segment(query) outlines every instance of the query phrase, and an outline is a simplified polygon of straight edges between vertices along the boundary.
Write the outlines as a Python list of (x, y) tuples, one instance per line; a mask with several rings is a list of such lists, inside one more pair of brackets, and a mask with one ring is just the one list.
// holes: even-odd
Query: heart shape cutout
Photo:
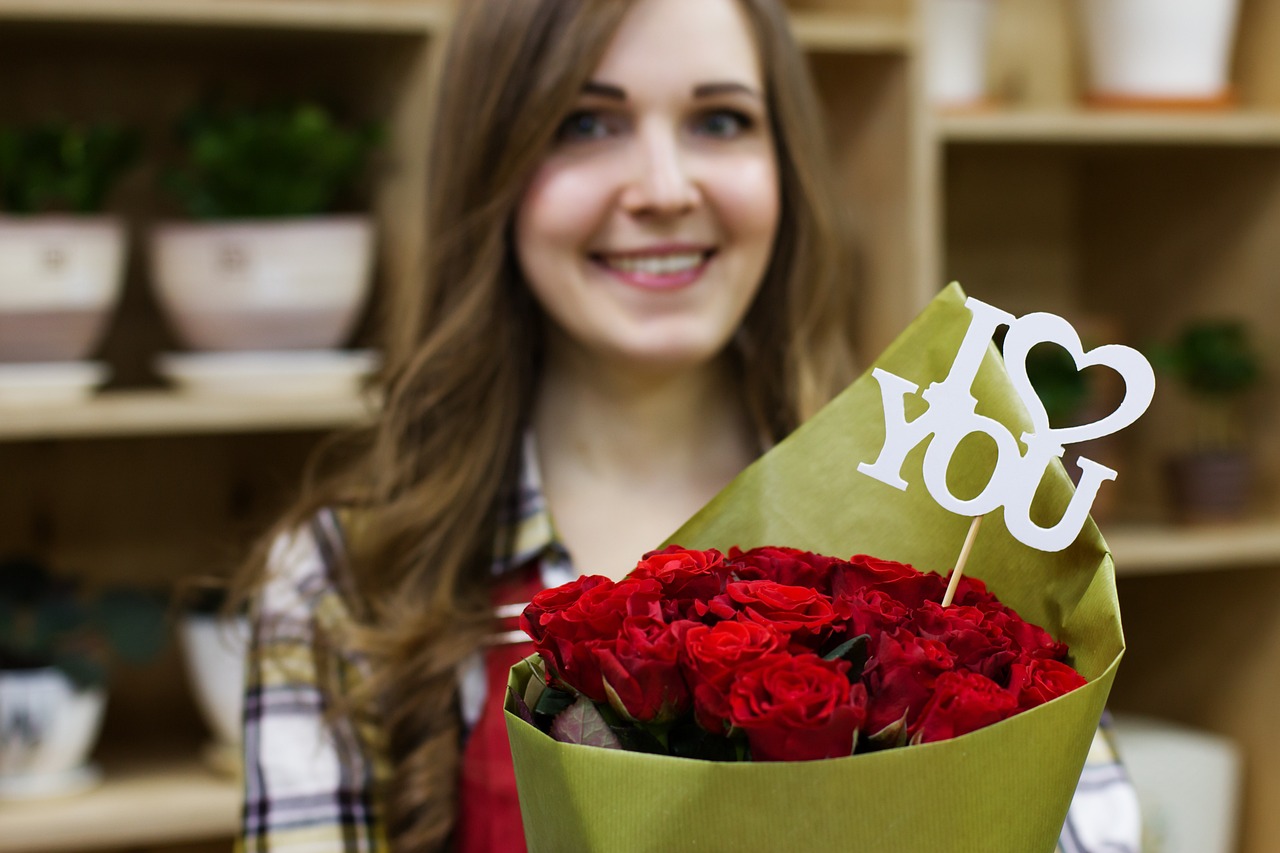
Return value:
[[(1011, 323), (1004, 341), (1003, 353), (1010, 380), (1029, 412), (1034, 429), (1023, 437), (1049, 438), (1056, 445), (1076, 444), (1115, 433), (1134, 423), (1149, 406), (1154, 395), (1155, 381), (1153, 370), (1145, 358), (1133, 348), (1117, 344), (1098, 346), (1086, 352), (1075, 329), (1064, 319), (1056, 315), (1038, 312), (1022, 316)], [(1026, 360), (1032, 346), (1047, 342), (1059, 346), (1072, 356), (1078, 370), (1099, 366), (1114, 370), (1125, 383), (1123, 399), (1112, 413), (1096, 421), (1059, 429), (1050, 427), (1047, 413), (1027, 375)]]

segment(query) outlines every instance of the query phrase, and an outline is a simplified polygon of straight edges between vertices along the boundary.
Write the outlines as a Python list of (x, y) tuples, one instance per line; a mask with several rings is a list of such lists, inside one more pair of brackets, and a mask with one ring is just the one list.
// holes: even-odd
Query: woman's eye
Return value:
[(738, 136), (752, 128), (753, 122), (751, 118), (743, 113), (732, 110), (715, 110), (702, 115), (697, 123), (697, 128), (700, 133), (719, 138), (730, 138)]
[(556, 140), (565, 142), (590, 140), (603, 138), (609, 135), (610, 129), (608, 122), (599, 113), (588, 111), (578, 111), (571, 114), (562, 121), (556, 133)]

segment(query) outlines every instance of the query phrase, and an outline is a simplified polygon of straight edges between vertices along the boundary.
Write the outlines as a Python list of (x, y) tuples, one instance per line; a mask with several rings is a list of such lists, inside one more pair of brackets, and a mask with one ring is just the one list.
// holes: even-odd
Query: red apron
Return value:
[[(459, 795), (459, 812), (456, 830), (456, 850), (460, 853), (525, 853), (526, 849), (513, 765), (503, 709), (509, 668), (534, 652), (531, 641), (489, 647), (484, 650), (487, 690), (481, 716), (469, 734), (462, 754)], [(512, 578), (500, 582), (493, 591), (493, 604), (525, 603), (543, 588), (536, 564), (514, 573)], [(518, 630), (518, 619), (502, 620), (497, 631)]]

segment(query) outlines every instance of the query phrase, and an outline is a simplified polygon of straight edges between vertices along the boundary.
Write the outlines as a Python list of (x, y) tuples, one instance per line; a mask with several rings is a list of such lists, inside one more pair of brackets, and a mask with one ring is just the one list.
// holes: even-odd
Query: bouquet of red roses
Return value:
[(646, 556), (622, 582), (589, 575), (536, 595), (520, 619), (546, 666), (548, 681), (532, 709), (516, 696), (521, 716), (559, 741), (713, 760), (797, 761), (837, 757), (958, 736), (1043, 704), (1087, 682), (1064, 661), (1068, 648), (997, 600), (979, 579), (962, 578), (954, 605), (940, 607), (947, 580), (904, 564), (861, 555), (844, 560), (784, 547), (697, 551), (673, 546)]
[[(947, 568), (955, 564), (971, 520), (943, 509), (924, 488), (895, 489), (858, 471), (858, 464), (876, 459), (887, 439), (880, 385), (868, 371), (806, 424), (759, 459), (670, 538), (690, 550), (656, 552), (620, 583), (589, 577), (539, 596), (525, 618), (541, 652), (512, 668), (506, 708), (526, 838), (531, 852), (854, 850), (869, 853), (1050, 853), (1054, 848), (1124, 649), (1111, 555), (1092, 521), (1061, 551), (1037, 551), (1012, 538), (996, 509), (973, 544), (959, 597), (943, 610), (941, 578), (906, 567)], [(923, 388), (948, 376), (972, 317), (957, 286), (946, 289), (875, 364)], [(980, 413), (1018, 436), (1034, 425), (993, 346), (971, 385)], [(977, 495), (991, 477), (995, 453), (989, 441), (958, 444), (945, 473), (954, 495)], [(1056, 463), (1046, 471), (1029, 512), (1041, 525), (1059, 518), (1074, 494), (1069, 476)], [(902, 479), (920, 484), (925, 443), (905, 457)], [(872, 553), (883, 559), (817, 557)], [(612, 737), (626, 749), (597, 749)], [(1063, 665), (1064, 643), (1078, 678)]]

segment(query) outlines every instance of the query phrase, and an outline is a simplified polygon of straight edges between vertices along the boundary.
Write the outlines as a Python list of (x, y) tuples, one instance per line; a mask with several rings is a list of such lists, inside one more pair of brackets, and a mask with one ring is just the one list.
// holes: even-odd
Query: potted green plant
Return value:
[(1156, 366), (1177, 379), (1191, 403), (1189, 448), (1170, 461), (1173, 489), (1182, 519), (1190, 521), (1230, 520), (1239, 516), (1245, 509), (1252, 473), (1252, 461), (1247, 448), (1243, 400), (1260, 379), (1260, 364), (1243, 323), (1236, 320), (1206, 320), (1187, 325), (1172, 345), (1154, 348), (1151, 355)]
[(96, 741), (105, 705), (108, 666), (115, 660), (143, 664), (161, 650), (167, 634), (162, 599), (141, 591), (112, 587), (88, 594), (80, 584), (54, 575), (40, 562), (27, 558), (11, 558), (0, 562), (0, 799), (60, 795), (92, 786), (100, 774), (85, 761)]
[(328, 350), (342, 345), (351, 333), (369, 290), (374, 227), (368, 214), (338, 212), (356, 209), (357, 191), (380, 135), (375, 126), (344, 124), (318, 103), (303, 101), (284, 105), (241, 109), (204, 105), (192, 110), (176, 125), (181, 161), (165, 175), (164, 184), (190, 221), (161, 223), (151, 231), (150, 250), (153, 284), (161, 304), (183, 344), (200, 351)]
[[(134, 131), (111, 123), (79, 124), (63, 120), (37, 124), (0, 127), (0, 362), (71, 362), (85, 359), (97, 346), (120, 295), (125, 257), (125, 228), (121, 217), (103, 214), (110, 193), (137, 156), (138, 136)], [(90, 379), (105, 379), (105, 369), (82, 367)], [(97, 384), (86, 380), (76, 388)]]

